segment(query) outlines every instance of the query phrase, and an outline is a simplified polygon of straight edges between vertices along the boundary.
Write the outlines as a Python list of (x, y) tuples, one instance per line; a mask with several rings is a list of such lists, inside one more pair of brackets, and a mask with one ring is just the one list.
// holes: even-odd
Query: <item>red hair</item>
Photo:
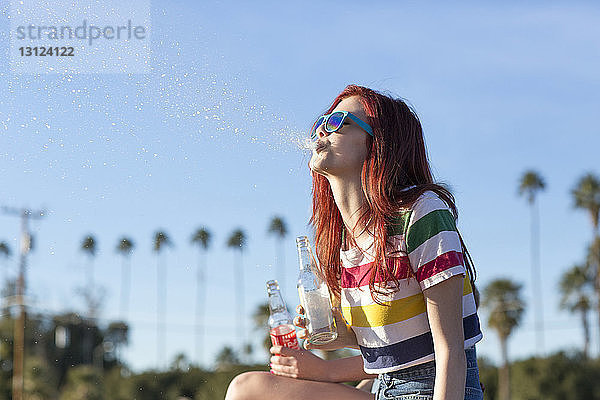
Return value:
[[(403, 209), (408, 209), (422, 193), (429, 190), (434, 191), (448, 205), (456, 219), (458, 215), (453, 196), (447, 188), (440, 184), (434, 183), (428, 160), (421, 124), (415, 112), (402, 100), (356, 85), (349, 85), (337, 96), (326, 113), (330, 113), (343, 99), (357, 95), (367, 117), (366, 121), (373, 129), (373, 136), (367, 135), (367, 156), (361, 171), (361, 182), (366, 201), (360, 209), (359, 226), (369, 226), (371, 222), (374, 227), (374, 261), (369, 286), (373, 299), (377, 301), (374, 294), (379, 292), (374, 288), (375, 277), (379, 277), (383, 281), (393, 281), (398, 285), (398, 279), (407, 278), (413, 274), (409, 267), (402, 271), (396, 270), (400, 264), (391, 262), (384, 256), (388, 238), (387, 227), (392, 216), (396, 215)], [(315, 229), (315, 239), (316, 255), (320, 265), (320, 271), (333, 294), (338, 298), (341, 292), (340, 281), (341, 271), (340, 250), (343, 245), (357, 245), (352, 235), (343, 234), (346, 229), (340, 212), (335, 202), (329, 182), (325, 177), (313, 171), (312, 202), (312, 215), (309, 221)], [(466, 253), (465, 262), (472, 281), (474, 271), (470, 258), (463, 243), (463, 252)]]

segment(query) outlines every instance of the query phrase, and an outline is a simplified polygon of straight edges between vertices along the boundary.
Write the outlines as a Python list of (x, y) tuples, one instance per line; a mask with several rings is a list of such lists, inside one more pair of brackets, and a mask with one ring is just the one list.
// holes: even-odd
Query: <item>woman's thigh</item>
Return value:
[(376, 395), (376, 400), (429, 400), (433, 399), (435, 376), (435, 366), (434, 362), (430, 362), (421, 365), (390, 373), (380, 375), (379, 380), (379, 384)]
[[(424, 364), (387, 374), (380, 375), (380, 381), (378, 390), (376, 396), (376, 400), (429, 400), (433, 399), (435, 376), (435, 362), (430, 362)], [(465, 350), (467, 364), (464, 400), (483, 400), (483, 393), (480, 386), (478, 368), (475, 347)]]
[(253, 399), (292, 400), (320, 399), (327, 400), (373, 400), (374, 396), (368, 393), (343, 384), (319, 382), (278, 376), (265, 372), (248, 372), (237, 376), (230, 384), (227, 391), (226, 400), (255, 400)]

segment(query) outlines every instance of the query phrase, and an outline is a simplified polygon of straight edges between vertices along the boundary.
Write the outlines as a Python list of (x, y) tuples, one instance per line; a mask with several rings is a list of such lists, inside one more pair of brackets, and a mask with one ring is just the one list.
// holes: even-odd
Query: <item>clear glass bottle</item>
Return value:
[(299, 344), (297, 339), (295, 327), (291, 316), (287, 309), (279, 288), (278, 282), (274, 280), (267, 281), (268, 302), (270, 315), (268, 321), (271, 341), (274, 346), (283, 346), (285, 347), (299, 349)]
[(305, 236), (300, 236), (296, 239), (299, 258), (299, 265), (300, 271), (297, 285), (301, 304), (304, 308), (309, 342), (315, 344), (320, 345), (328, 343), (336, 339), (338, 335), (335, 320), (332, 313), (332, 305), (327, 285), (316, 272), (317, 268), (316, 261), (313, 255), (308, 238)]

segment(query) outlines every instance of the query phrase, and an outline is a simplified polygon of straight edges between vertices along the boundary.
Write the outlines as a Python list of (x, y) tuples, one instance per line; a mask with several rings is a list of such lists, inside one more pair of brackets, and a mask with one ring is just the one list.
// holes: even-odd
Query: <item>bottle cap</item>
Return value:
[(304, 235), (300, 236), (299, 235), (296, 239), (297, 245), (308, 245), (308, 237)]
[(279, 290), (279, 285), (277, 281), (278, 280), (268, 280), (266, 284), (269, 293), (270, 293), (275, 290)]

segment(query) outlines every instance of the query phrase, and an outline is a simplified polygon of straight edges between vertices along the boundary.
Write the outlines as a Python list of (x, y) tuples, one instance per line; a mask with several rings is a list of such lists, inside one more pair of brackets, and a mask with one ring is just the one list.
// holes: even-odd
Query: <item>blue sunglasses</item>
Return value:
[(353, 121), (361, 128), (370, 135), (373, 136), (373, 131), (370, 125), (369, 125), (350, 112), (346, 111), (338, 111), (319, 117), (313, 126), (311, 132), (311, 139), (314, 140), (318, 139), (317, 130), (323, 123), (325, 132), (330, 133), (336, 132), (342, 127), (346, 117), (350, 118)]

